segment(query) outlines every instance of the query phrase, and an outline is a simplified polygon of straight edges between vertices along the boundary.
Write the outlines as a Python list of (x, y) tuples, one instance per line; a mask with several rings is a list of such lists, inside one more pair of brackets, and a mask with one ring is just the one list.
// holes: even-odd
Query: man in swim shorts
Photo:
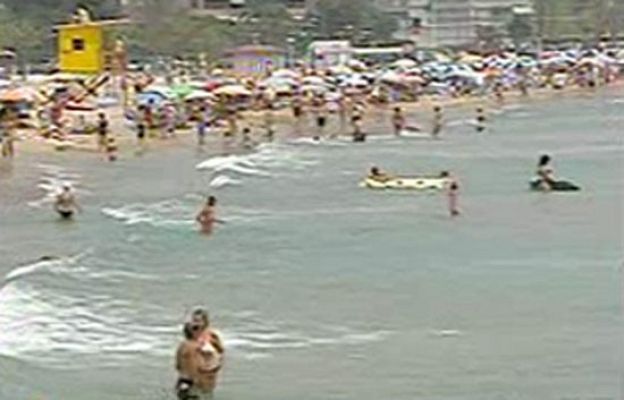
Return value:
[(61, 193), (57, 194), (56, 200), (54, 206), (55, 211), (60, 215), (62, 219), (68, 220), (72, 218), (75, 212), (80, 209), (73, 192), (68, 184), (63, 186)]

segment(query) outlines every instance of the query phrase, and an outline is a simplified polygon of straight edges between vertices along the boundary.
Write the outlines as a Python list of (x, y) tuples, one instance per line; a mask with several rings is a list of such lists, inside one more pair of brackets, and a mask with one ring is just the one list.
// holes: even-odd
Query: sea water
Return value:
[[(620, 296), (622, 252), (622, 137), (624, 114), (617, 92), (516, 104), (491, 115), (491, 126), (484, 135), (473, 132), (471, 109), (446, 109), (447, 128), (441, 141), (391, 137), (389, 126), (376, 126), (378, 136), (364, 144), (291, 139), (259, 147), (253, 154), (198, 153), (193, 149), (168, 149), (108, 164), (85, 154), (19, 155), (11, 169), (0, 176), (0, 399), (127, 400), (173, 399), (173, 358), (184, 318), (197, 305), (208, 307), (214, 325), (223, 333), (227, 354), (217, 399), (419, 399), (436, 400), (541, 399), (620, 399), (622, 374)], [(445, 199), (440, 193), (370, 191), (357, 185), (373, 164), (392, 173), (423, 175), (451, 169), (460, 179), (462, 217), (448, 218)], [(582, 192), (541, 194), (528, 191), (528, 183), (541, 153), (552, 154), (557, 174), (582, 186)], [(73, 183), (85, 212), (72, 223), (60, 223), (50, 211), (50, 195), (65, 180)], [(218, 216), (226, 221), (211, 238), (198, 234), (193, 218), (208, 194), (219, 197)]]

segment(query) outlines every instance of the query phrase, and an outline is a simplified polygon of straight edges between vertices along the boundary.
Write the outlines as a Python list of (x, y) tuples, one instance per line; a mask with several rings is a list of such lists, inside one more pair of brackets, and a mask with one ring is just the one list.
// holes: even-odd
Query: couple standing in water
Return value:
[(178, 379), (175, 386), (176, 394), (179, 400), (205, 400), (213, 398), (213, 393), (216, 387), (219, 373), (223, 365), (224, 354), (225, 350), (223, 343), (218, 333), (211, 328), (208, 313), (203, 309), (196, 309), (192, 314), (190, 320), (185, 323), (183, 329), (184, 338), (178, 347), (175, 358), (175, 367), (178, 374)]

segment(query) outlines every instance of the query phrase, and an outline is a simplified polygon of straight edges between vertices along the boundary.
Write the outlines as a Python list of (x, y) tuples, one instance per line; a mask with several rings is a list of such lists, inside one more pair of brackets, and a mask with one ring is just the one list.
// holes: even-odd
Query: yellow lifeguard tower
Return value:
[(124, 68), (121, 66), (112, 64), (118, 64), (119, 50), (119, 44), (109, 38), (108, 33), (111, 27), (127, 23), (127, 21), (120, 20), (100, 21), (92, 21), (86, 10), (79, 10), (73, 19), (72, 23), (63, 25), (57, 26), (58, 36), (58, 61), (60, 71), (68, 73), (98, 74), (115, 67)]

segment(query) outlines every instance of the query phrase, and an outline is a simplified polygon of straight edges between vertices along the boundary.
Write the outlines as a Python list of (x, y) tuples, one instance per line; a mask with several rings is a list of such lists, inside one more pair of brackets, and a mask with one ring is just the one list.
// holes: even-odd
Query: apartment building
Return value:
[(474, 43), (478, 37), (479, 30), (485, 27), (491, 27), (497, 29), (503, 28), (509, 16), (515, 9), (532, 10), (532, 0), (377, 0), (377, 7), (395, 16), (399, 22), (399, 29), (396, 34), (398, 39), (412, 40), (420, 46), (428, 47), (451, 46), (460, 46)]

